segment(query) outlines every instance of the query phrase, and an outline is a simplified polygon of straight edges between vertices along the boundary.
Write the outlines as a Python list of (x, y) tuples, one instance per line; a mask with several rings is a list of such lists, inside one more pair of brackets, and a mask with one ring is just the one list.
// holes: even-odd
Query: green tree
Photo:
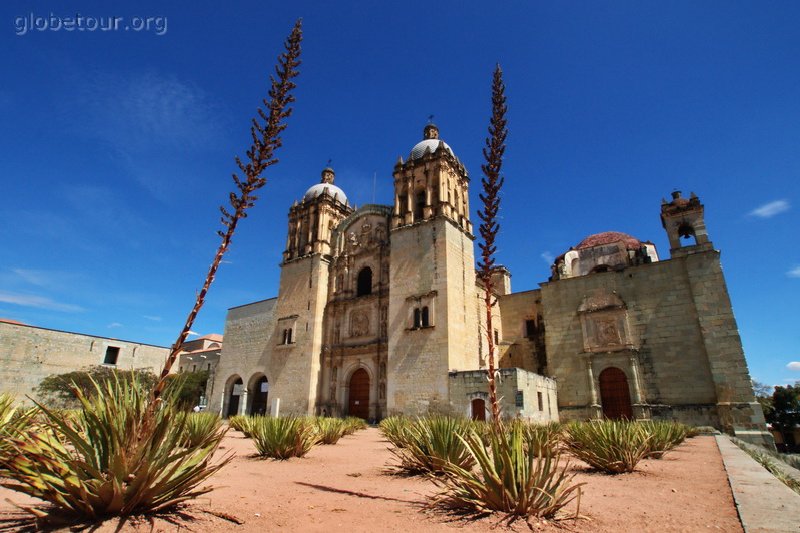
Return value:
[(756, 399), (761, 406), (765, 417), (769, 416), (773, 409), (772, 404), (772, 398), (774, 391), (774, 387), (754, 380), (753, 379), (752, 384), (755, 396)]
[(90, 398), (96, 393), (97, 389), (93, 381), (105, 388), (106, 384), (113, 379), (115, 375), (123, 380), (128, 381), (135, 375), (141, 379), (148, 387), (152, 387), (157, 381), (157, 376), (148, 370), (125, 370), (99, 365), (61, 374), (54, 374), (44, 378), (36, 388), (35, 392), (39, 399), (46, 405), (61, 408), (76, 408), (81, 407), (76, 395), (76, 389), (80, 391), (85, 397)]
[(205, 394), (206, 387), (209, 377), (209, 372), (205, 370), (196, 372), (188, 372), (179, 374), (171, 375), (170, 380), (169, 387), (175, 386), (179, 387), (178, 400), (180, 407), (184, 409), (190, 409), (199, 404), (201, 396)]
[(781, 432), (784, 436), (786, 442), (789, 442), (786, 438), (788, 433), (792, 432), (795, 427), (800, 426), (800, 381), (794, 385), (782, 386), (776, 386), (772, 396), (772, 409), (766, 417), (767, 422), (771, 424), (773, 428)]

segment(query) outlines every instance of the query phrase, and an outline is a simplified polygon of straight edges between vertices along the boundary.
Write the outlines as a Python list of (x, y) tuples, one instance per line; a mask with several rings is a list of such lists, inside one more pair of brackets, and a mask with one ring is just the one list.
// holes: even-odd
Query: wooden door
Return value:
[(632, 419), (632, 408), (627, 378), (624, 372), (618, 368), (610, 367), (600, 372), (599, 379), (601, 400), (604, 417), (608, 419)]
[(350, 380), (349, 391), (348, 412), (349, 416), (359, 417), (366, 420), (369, 417), (370, 381), (368, 373), (362, 368), (354, 372)]
[(484, 399), (478, 398), (474, 398), (471, 403), (471, 419), (478, 421), (486, 421), (486, 408)]

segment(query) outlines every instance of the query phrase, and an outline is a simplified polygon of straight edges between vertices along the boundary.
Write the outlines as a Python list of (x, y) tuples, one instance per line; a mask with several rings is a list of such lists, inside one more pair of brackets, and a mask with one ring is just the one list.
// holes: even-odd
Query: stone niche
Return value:
[(584, 297), (577, 311), (581, 321), (584, 351), (592, 353), (621, 351), (632, 348), (633, 344), (629, 334), (627, 310), (626, 304), (615, 292), (604, 289), (599, 289)]

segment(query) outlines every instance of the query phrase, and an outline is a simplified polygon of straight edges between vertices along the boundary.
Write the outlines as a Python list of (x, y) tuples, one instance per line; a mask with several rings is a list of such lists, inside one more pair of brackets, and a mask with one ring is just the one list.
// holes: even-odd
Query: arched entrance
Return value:
[(238, 414), (241, 396), (243, 392), (243, 381), (241, 377), (238, 377), (230, 383), (228, 391), (228, 407), (226, 413), (227, 418)]
[(269, 384), (266, 376), (263, 375), (252, 383), (251, 388), (252, 399), (250, 413), (252, 415), (263, 415), (267, 414)]
[(481, 398), (474, 398), (471, 402), (471, 419), (478, 421), (486, 421), (486, 409), (485, 400)]
[(610, 367), (602, 371), (599, 376), (600, 393), (603, 412), (604, 417), (608, 419), (632, 419), (632, 408), (627, 378), (624, 372), (618, 368)]
[(350, 379), (348, 405), (348, 415), (364, 419), (368, 419), (369, 415), (369, 399), (370, 379), (366, 369), (360, 368), (354, 372)]

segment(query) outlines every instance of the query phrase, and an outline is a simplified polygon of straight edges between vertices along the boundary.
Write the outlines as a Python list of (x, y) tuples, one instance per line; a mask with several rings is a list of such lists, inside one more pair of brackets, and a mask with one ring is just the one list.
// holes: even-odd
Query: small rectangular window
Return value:
[(429, 309), (427, 306), (423, 307), (422, 306), (421, 315), (421, 326), (424, 327), (429, 327), (430, 325)]
[(114, 347), (110, 346), (106, 348), (104, 364), (111, 365), (116, 365), (120, 351), (120, 347)]
[(517, 390), (515, 394), (515, 406), (518, 408), (524, 408), (524, 392), (520, 390)]
[(535, 320), (531, 319), (527, 319), (529, 320), (525, 320), (525, 336), (530, 339), (535, 337), (536, 333), (536, 325)]
[(420, 328), (422, 324), (421, 317), (421, 311), (418, 307), (414, 309), (413, 320), (413, 328)]
[(537, 392), (538, 408), (539, 411), (544, 411), (543, 400), (543, 396), (541, 392)]
[(499, 344), (499, 331), (496, 329), (494, 329), (494, 343), (495, 345)]

